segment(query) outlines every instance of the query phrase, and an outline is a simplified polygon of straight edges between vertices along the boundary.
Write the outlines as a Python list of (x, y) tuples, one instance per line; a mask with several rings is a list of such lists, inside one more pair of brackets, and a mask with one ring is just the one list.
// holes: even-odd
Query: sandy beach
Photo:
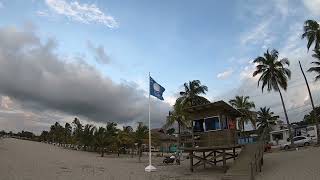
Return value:
[[(182, 161), (182, 166), (172, 165), (164, 166), (161, 162), (162, 158), (153, 158), (158, 171), (150, 173), (144, 172), (144, 168), (148, 163), (147, 158), (143, 156), (141, 164), (136, 157), (132, 158), (123, 155), (119, 158), (114, 155), (108, 155), (102, 159), (97, 153), (70, 150), (43, 143), (12, 139), (0, 139), (0, 157), (1, 161), (0, 166), (0, 180), (62, 180), (66, 179), (71, 180), (128, 180), (161, 180), (168, 179), (173, 180), (177, 179), (182, 180), (218, 180), (223, 176), (223, 172), (217, 170), (206, 168), (208, 169), (199, 168), (192, 174), (188, 168), (188, 160)], [(320, 148), (310, 147), (296, 151), (269, 153), (265, 154), (265, 163), (263, 167), (263, 172), (257, 176), (257, 180), (302, 180), (316, 180), (320, 179), (320, 167), (317, 162), (320, 162)]]
[(182, 161), (182, 166), (172, 165), (164, 166), (162, 163), (162, 158), (153, 157), (156, 166), (158, 170), (157, 172), (147, 173), (143, 170), (148, 163), (147, 157), (143, 157), (140, 164), (137, 157), (132, 158), (121, 155), (119, 159), (116, 155), (110, 155), (102, 158), (96, 153), (70, 150), (48, 144), (23, 140), (13, 139), (0, 139), (0, 157), (1, 161), (0, 166), (0, 180), (87, 180), (159, 180), (166, 179), (193, 180), (220, 179), (224, 173), (222, 171), (209, 169), (200, 169), (193, 173), (189, 171), (188, 160)]

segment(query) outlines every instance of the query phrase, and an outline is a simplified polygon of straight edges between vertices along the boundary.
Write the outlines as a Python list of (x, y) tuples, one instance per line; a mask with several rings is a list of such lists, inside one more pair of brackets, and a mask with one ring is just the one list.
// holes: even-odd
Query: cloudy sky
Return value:
[[(152, 77), (166, 88), (163, 102), (152, 98), (152, 123), (155, 128), (162, 125), (168, 112), (184, 82), (191, 80), (198, 79), (210, 89), (206, 97), (212, 101), (221, 100), (227, 101), (236, 95), (248, 95), (255, 101), (257, 107), (268, 106), (282, 118), (284, 118), (278, 93), (263, 93), (257, 86), (257, 79), (252, 77), (254, 66), (251, 61), (269, 48), (279, 49), (280, 56), (289, 58), (291, 63), (290, 68), (293, 73), (288, 90), (284, 95), (290, 121), (300, 121), (311, 108), (306, 88), (298, 67), (298, 59), (306, 70), (310, 65), (312, 52), (307, 52), (305, 40), (301, 40), (303, 22), (307, 19), (320, 20), (320, 0), (274, 0), (269, 3), (254, 0), (240, 1), (179, 1), (175, 0), (157, 1), (140, 1), (94, 0), (0, 0), (0, 129), (11, 130), (28, 130), (39, 132), (55, 122), (71, 122), (75, 116), (86, 122), (102, 125), (111, 120), (122, 125), (133, 125), (139, 121), (147, 122), (148, 111), (148, 72), (151, 72)], [(315, 105), (320, 105), (320, 84), (313, 81), (314, 74), (307, 73), (314, 97)]]

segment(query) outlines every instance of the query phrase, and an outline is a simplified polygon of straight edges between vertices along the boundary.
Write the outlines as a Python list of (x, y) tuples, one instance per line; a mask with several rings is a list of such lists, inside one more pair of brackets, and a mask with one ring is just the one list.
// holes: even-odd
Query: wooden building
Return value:
[[(192, 122), (191, 136), (186, 137), (182, 137), (182, 143), (185, 145), (181, 149), (189, 153), (190, 157), (190, 170), (193, 171), (193, 168), (202, 165), (208, 164), (214, 166), (216, 166), (219, 161), (223, 163), (222, 169), (226, 170), (226, 160), (231, 159), (235, 159), (237, 155), (235, 149), (241, 147), (238, 143), (238, 138), (236, 126), (236, 121), (238, 117), (241, 117), (241, 112), (235, 109), (230, 105), (223, 101), (219, 101), (203, 105), (195, 106), (186, 109), (188, 117)], [(193, 162), (193, 158), (198, 159), (198, 162), (194, 164)], [(202, 154), (199, 157), (199, 152)], [(228, 152), (230, 149), (232, 152)]]

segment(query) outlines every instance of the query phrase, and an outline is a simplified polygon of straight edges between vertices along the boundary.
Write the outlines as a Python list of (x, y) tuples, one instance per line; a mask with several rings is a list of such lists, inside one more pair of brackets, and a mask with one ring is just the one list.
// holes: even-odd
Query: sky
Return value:
[[(199, 2), (188, 0), (141, 1), (91, 0), (0, 0), (0, 129), (16, 131), (25, 130), (40, 132), (57, 121), (61, 123), (70, 122), (76, 117), (85, 122), (100, 125), (112, 121), (122, 125), (135, 125), (138, 121), (147, 122), (148, 114), (148, 73), (166, 89), (163, 102), (151, 97), (151, 119), (153, 127), (162, 127), (170, 109), (182, 88), (183, 83), (193, 80), (199, 80), (210, 89), (205, 96), (212, 101), (222, 100), (227, 101), (237, 95), (249, 96), (256, 104), (256, 108), (267, 106), (283, 119), (284, 117), (278, 93), (261, 92), (257, 85), (257, 78), (252, 77), (254, 66), (251, 61), (261, 55), (268, 49), (277, 49), (281, 57), (287, 57), (291, 63), (292, 78), (289, 82), (288, 91), (283, 94), (291, 122), (300, 121), (311, 109), (309, 97), (298, 64), (299, 59), (306, 71), (310, 66), (312, 51), (307, 52), (306, 41), (301, 39), (303, 24), (306, 19), (320, 20), (320, 0), (274, 0), (268, 3), (259, 0), (231, 1), (204, 0)], [(307, 73), (316, 106), (320, 103), (319, 82), (314, 82), (314, 74)]]

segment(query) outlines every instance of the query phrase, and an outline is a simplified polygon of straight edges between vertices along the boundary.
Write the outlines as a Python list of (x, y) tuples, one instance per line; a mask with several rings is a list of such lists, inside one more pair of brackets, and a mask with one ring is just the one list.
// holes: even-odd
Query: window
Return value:
[(224, 115), (222, 115), (221, 118), (221, 123), (222, 129), (228, 129), (228, 124), (227, 117)]
[(193, 128), (194, 132), (203, 132), (204, 130), (203, 124), (204, 120), (202, 119), (198, 120), (194, 120), (194, 130)]
[(292, 140), (297, 141), (305, 139), (305, 137), (296, 137)]
[(307, 131), (313, 131), (314, 129), (314, 127), (307, 127)]
[(203, 121), (205, 121), (205, 130), (208, 131), (221, 129), (220, 124), (220, 120), (218, 116), (214, 116), (216, 117), (211, 117), (207, 118)]
[(275, 140), (283, 140), (283, 133), (275, 133), (277, 134), (272, 134), (272, 139)]

